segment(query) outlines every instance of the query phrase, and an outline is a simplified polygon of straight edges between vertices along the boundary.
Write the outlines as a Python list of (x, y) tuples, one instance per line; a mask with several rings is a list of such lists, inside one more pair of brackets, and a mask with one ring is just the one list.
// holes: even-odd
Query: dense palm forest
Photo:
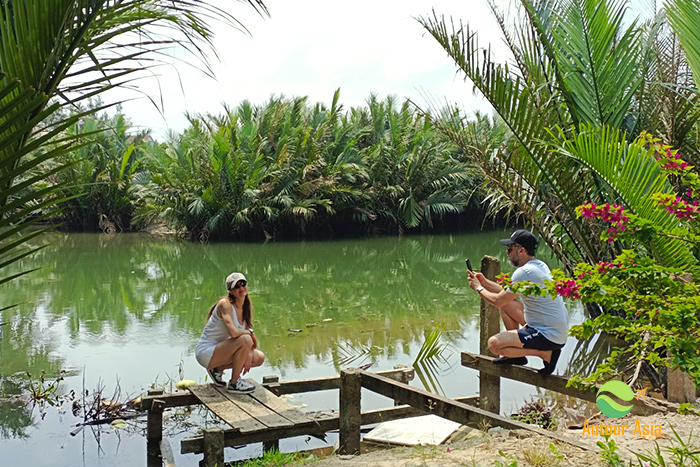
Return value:
[[(171, 134), (165, 142), (155, 142), (145, 133), (129, 131), (128, 118), (120, 113), (111, 116), (104, 112), (80, 119), (66, 131), (76, 137), (83, 135), (92, 142), (59, 158), (68, 168), (52, 176), (48, 182), (60, 186), (55, 195), (65, 199), (48, 218), (72, 231), (134, 231), (161, 223), (193, 239), (251, 239), (312, 237), (334, 235), (394, 234), (414, 230), (424, 232), (442, 228), (479, 227), (484, 217), (478, 189), (481, 181), (458, 147), (437, 131), (430, 119), (418, 113), (407, 101), (399, 102), (393, 96), (379, 101), (376, 96), (369, 96), (366, 107), (343, 110), (337, 91), (329, 104), (310, 103), (304, 98), (274, 98), (260, 106), (245, 102), (233, 109), (223, 108), (221, 113), (190, 117), (190, 125), (180, 134)], [(487, 118), (479, 117), (469, 124), (491, 127)], [(43, 163), (36, 170), (42, 174), (49, 168)]]

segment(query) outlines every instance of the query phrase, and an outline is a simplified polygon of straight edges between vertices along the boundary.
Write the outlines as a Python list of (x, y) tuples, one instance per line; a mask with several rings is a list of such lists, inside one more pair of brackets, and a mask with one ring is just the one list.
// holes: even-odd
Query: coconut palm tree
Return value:
[(644, 29), (644, 41), (651, 45), (646, 49), (649, 57), (645, 62), (645, 78), (637, 99), (632, 104), (636, 126), (660, 138), (667, 144), (680, 150), (685, 160), (694, 165), (700, 164), (700, 149), (696, 135), (697, 124), (700, 117), (700, 98), (693, 84), (693, 75), (687, 61), (685, 49), (665, 18), (663, 9), (659, 14), (657, 27)]
[[(639, 104), (646, 88), (651, 59), (650, 46), (656, 42), (643, 39), (658, 27), (654, 21), (642, 25), (635, 21), (625, 23), (626, 2), (622, 0), (520, 0), (518, 14), (512, 24), (492, 1), (490, 5), (512, 54), (512, 63), (503, 65), (495, 62), (490, 50), (480, 47), (477, 35), (468, 25), (450, 23), (436, 15), (418, 20), (453, 59), (460, 70), (489, 101), (512, 135), (512, 139), (488, 155), (478, 150), (472, 136), (457, 117), (435, 123), (469, 155), (491, 183), (489, 199), (497, 209), (514, 209), (522, 213), (568, 268), (580, 261), (594, 262), (614, 257), (618, 249), (593, 235), (588, 224), (576, 218), (575, 207), (586, 202), (621, 202), (635, 197), (627, 191), (637, 189), (634, 185), (622, 184), (610, 190), (616, 179), (605, 179), (580, 158), (552, 150), (552, 144), (562, 140), (560, 131), (574, 141), (579, 131), (589, 132), (591, 128), (603, 129), (626, 138), (634, 137), (648, 118), (640, 113), (653, 107)], [(669, 250), (655, 252), (667, 264), (687, 264), (690, 259), (676, 242), (670, 241)], [(639, 206), (627, 206), (634, 211)]]
[[(50, 186), (26, 195), (25, 187), (41, 179), (41, 174), (23, 180), (22, 175), (36, 166), (72, 149), (85, 141), (65, 135), (64, 131), (84, 115), (103, 110), (98, 107), (82, 112), (57, 112), (98, 96), (111, 88), (131, 86), (146, 71), (159, 63), (159, 57), (177, 48), (183, 48), (199, 60), (203, 70), (208, 71), (209, 53), (217, 54), (212, 45), (212, 34), (208, 20), (216, 18), (234, 27), (243, 28), (230, 14), (206, 1), (177, 0), (4, 0), (0, 5), (0, 270), (29, 253), (18, 249), (31, 236), (17, 237), (26, 227), (43, 219), (46, 209), (61, 199), (46, 196), (54, 190)], [(258, 0), (244, 1), (261, 13), (266, 13), (264, 5)], [(52, 145), (51, 150), (41, 151), (50, 141)], [(38, 151), (39, 155), (30, 160), (26, 157)], [(12, 280), (13, 275), (0, 281)]]
[[(675, 103), (687, 113), (696, 116), (700, 113), (700, 36), (697, 31), (697, 26), (700, 22), (700, 6), (697, 1), (689, 0), (676, 0), (667, 2), (667, 15), (674, 33), (672, 37), (680, 43), (680, 49), (683, 53), (683, 60), (678, 60), (679, 74), (683, 79), (672, 88), (681, 99), (677, 99)], [(686, 160), (696, 167), (700, 166), (700, 146), (697, 136), (683, 145), (672, 138), (668, 141), (678, 148), (684, 153)], [(692, 130), (698, 130), (694, 126)]]
[(356, 149), (358, 128), (341, 120), (341, 108), (336, 91), (330, 107), (318, 104), (312, 107), (306, 103), (306, 98), (287, 99), (273, 96), (266, 105), (254, 106), (246, 101), (233, 110), (227, 108), (223, 115), (205, 115), (190, 118), (191, 126), (181, 136), (173, 138), (162, 147), (154, 147), (149, 163), (151, 179), (143, 193), (145, 202), (140, 214), (157, 213), (195, 238), (242, 236), (276, 236), (329, 226), (328, 221), (334, 216), (357, 208), (356, 198), (361, 197), (360, 185), (366, 177), (361, 166), (364, 162)]
[(322, 104), (309, 105), (305, 97), (289, 99), (274, 97), (264, 105), (256, 106), (244, 101), (238, 108), (217, 116), (209, 115), (190, 117), (190, 128), (164, 145), (153, 147), (147, 163), (150, 181), (141, 187), (143, 203), (138, 210), (138, 216), (162, 216), (193, 238), (228, 237), (273, 237), (387, 230), (394, 232), (414, 228), (431, 228), (434, 221), (447, 214), (460, 214), (467, 205), (468, 193), (477, 183), (459, 154), (459, 150), (436, 131), (430, 122), (412, 110), (408, 101), (398, 106), (394, 96), (380, 102), (372, 95), (367, 107), (343, 113), (337, 90), (329, 106)]

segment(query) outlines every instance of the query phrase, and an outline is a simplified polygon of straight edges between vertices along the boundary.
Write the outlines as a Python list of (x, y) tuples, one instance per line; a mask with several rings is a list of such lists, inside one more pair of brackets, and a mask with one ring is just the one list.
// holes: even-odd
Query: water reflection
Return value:
[(593, 373), (596, 369), (610, 354), (614, 346), (620, 346), (621, 342), (612, 336), (603, 334), (593, 336), (587, 339), (577, 340), (572, 356), (567, 367), (567, 374), (589, 375)]
[(27, 428), (33, 425), (34, 421), (32, 413), (32, 407), (25, 402), (16, 400), (7, 400), (5, 401), (0, 401), (0, 438), (4, 439), (11, 438), (28, 438)]
[[(465, 256), (478, 257), (493, 249), (494, 235), (471, 236), (467, 245), (458, 237), (431, 237), (330, 242), (255, 244), (195, 244), (131, 235), (54, 234), (40, 239), (49, 245), (19, 267), (41, 266), (40, 270), (17, 281), (12, 288), (3, 288), (1, 303), (22, 302), (18, 308), (3, 311), (3, 318), (17, 324), (2, 336), (2, 346), (13, 346), (11, 353), (3, 349), (2, 374), (26, 369), (33, 359), (40, 358), (44, 369), (56, 369), (60, 364), (60, 356), (49, 363), (52, 342), (35, 327), (65, 321), (71, 343), (85, 339), (98, 341), (107, 333), (127, 341), (131, 323), (149, 326), (158, 334), (158, 326), (166, 324), (183, 339), (195, 341), (211, 304), (223, 293), (223, 278), (232, 270), (242, 270), (251, 281), (250, 290), (256, 312), (256, 332), (263, 337), (271, 366), (303, 366), (306, 358), (326, 356), (337, 368), (343, 363), (342, 355), (335, 355), (338, 344), (367, 349), (370, 360), (405, 352), (405, 343), (419, 341), (436, 317), (445, 321), (447, 330), (457, 331), (474, 324), (476, 299), (467, 291), (462, 262)], [(288, 328), (303, 329), (298, 335), (289, 335)], [(5, 356), (12, 354), (12, 369)]]

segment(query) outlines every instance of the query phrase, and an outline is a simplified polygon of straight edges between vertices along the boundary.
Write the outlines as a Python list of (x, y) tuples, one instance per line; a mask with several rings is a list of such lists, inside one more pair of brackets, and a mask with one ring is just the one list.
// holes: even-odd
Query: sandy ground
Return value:
[[(370, 467), (453, 466), (582, 466), (605, 466), (609, 465), (601, 456), (601, 448), (595, 444), (604, 439), (598, 435), (584, 434), (582, 429), (558, 429), (558, 433), (588, 445), (588, 449), (583, 449), (522, 430), (508, 430), (494, 428), (487, 431), (473, 430), (462, 440), (437, 446), (398, 447), (365, 452), (358, 456), (332, 455), (311, 463), (316, 466), (335, 467), (365, 466)], [(700, 417), (693, 415), (681, 415), (674, 413), (640, 417), (629, 415), (623, 418), (595, 420), (596, 425), (603, 423), (630, 427), (623, 434), (610, 436), (620, 450), (616, 451), (626, 466), (631, 459), (635, 467), (641, 465), (633, 452), (646, 453), (654, 450), (657, 444), (662, 449), (671, 446), (679, 446), (671, 427), (677, 432), (686, 443), (692, 438), (690, 444), (700, 451)], [(672, 457), (666, 452), (667, 465), (673, 466)], [(638, 421), (640, 432), (634, 432)], [(646, 425), (649, 433), (643, 432)]]

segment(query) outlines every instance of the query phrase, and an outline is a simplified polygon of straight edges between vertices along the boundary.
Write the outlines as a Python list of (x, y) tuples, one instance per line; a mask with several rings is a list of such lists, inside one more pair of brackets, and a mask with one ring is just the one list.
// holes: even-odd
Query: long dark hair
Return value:
[[(242, 313), (244, 324), (247, 324), (248, 327), (252, 327), (252, 306), (248, 294), (245, 295), (243, 306), (243, 313)], [(221, 298), (227, 298), (233, 307), (234, 301), (233, 297), (229, 291), (228, 296), (220, 297), (214, 304), (211, 308), (205, 322), (209, 322), (208, 321)]]

